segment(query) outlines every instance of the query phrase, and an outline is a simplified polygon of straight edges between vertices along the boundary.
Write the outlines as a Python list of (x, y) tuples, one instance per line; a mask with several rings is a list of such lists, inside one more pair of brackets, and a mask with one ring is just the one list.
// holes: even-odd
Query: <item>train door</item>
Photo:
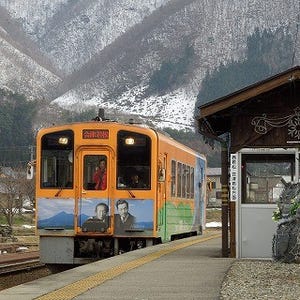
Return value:
[(158, 230), (162, 240), (166, 240), (167, 238), (166, 215), (166, 208), (167, 210), (166, 199), (166, 158), (167, 160), (166, 154), (161, 154), (159, 158), (158, 167), (158, 177), (157, 198), (157, 204), (158, 226)]
[(78, 176), (79, 180), (78, 191), (79, 199), (77, 203), (78, 220), (77, 225), (77, 233), (92, 233), (96, 234), (111, 233), (111, 221), (110, 219), (112, 214), (111, 209), (111, 197), (110, 193), (111, 171), (112, 162), (111, 161), (111, 153), (107, 150), (91, 150), (85, 149), (80, 151), (79, 158), (80, 162), (79, 163)]

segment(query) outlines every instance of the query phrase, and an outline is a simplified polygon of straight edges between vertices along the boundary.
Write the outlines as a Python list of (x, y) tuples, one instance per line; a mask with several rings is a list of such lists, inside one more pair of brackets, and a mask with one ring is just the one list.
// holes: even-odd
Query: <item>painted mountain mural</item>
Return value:
[(63, 211), (51, 217), (46, 219), (42, 219), (38, 220), (37, 225), (38, 229), (53, 228), (73, 229), (74, 229), (74, 214), (69, 214)]

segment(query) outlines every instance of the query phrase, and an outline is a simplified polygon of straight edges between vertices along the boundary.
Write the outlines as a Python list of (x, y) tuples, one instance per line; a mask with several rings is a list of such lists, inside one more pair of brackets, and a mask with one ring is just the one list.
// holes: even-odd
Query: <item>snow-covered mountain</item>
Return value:
[[(54, 0), (0, 0), (0, 88), (4, 87), (26, 95), (30, 99), (42, 99), (48, 103), (79, 111), (85, 110), (87, 106), (103, 107), (108, 110), (139, 115), (161, 127), (192, 128), (194, 123), (193, 118), (196, 98), (205, 75), (223, 63), (243, 60), (248, 38), (257, 29), (275, 31), (281, 27), (293, 38), (295, 51), (294, 65), (299, 61), (299, 41), (298, 34), (300, 3), (295, 0), (250, 0), (246, 1), (236, 0)], [(161, 67), (162, 62), (175, 61), (181, 58), (187, 46), (192, 46), (195, 54), (184, 81), (172, 87), (163, 94), (146, 93), (150, 76)]]

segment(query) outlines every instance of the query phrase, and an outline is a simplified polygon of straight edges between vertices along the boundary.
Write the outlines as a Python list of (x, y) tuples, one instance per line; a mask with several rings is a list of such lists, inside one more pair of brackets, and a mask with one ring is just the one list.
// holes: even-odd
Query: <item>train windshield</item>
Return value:
[(150, 177), (151, 155), (151, 140), (149, 136), (133, 132), (123, 130), (118, 132), (117, 139), (117, 189), (150, 189), (151, 187)]
[(42, 138), (41, 161), (41, 188), (73, 188), (73, 157), (74, 137), (74, 133), (70, 129), (65, 131), (61, 131), (44, 135)]

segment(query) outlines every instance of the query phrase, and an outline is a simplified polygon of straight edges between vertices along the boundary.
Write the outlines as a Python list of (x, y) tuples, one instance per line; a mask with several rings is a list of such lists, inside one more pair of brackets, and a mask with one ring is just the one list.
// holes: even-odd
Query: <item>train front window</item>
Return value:
[(84, 158), (84, 168), (83, 181), (84, 189), (89, 190), (106, 190), (107, 186), (107, 166), (107, 157), (104, 155), (86, 155)]
[(133, 132), (127, 131), (119, 131), (117, 137), (117, 189), (150, 189), (151, 187), (150, 177), (151, 163), (151, 140), (149, 136)]
[(41, 188), (73, 188), (73, 155), (74, 135), (71, 130), (66, 130), (47, 134), (42, 137), (41, 156), (41, 176), (40, 180), (41, 184)]

